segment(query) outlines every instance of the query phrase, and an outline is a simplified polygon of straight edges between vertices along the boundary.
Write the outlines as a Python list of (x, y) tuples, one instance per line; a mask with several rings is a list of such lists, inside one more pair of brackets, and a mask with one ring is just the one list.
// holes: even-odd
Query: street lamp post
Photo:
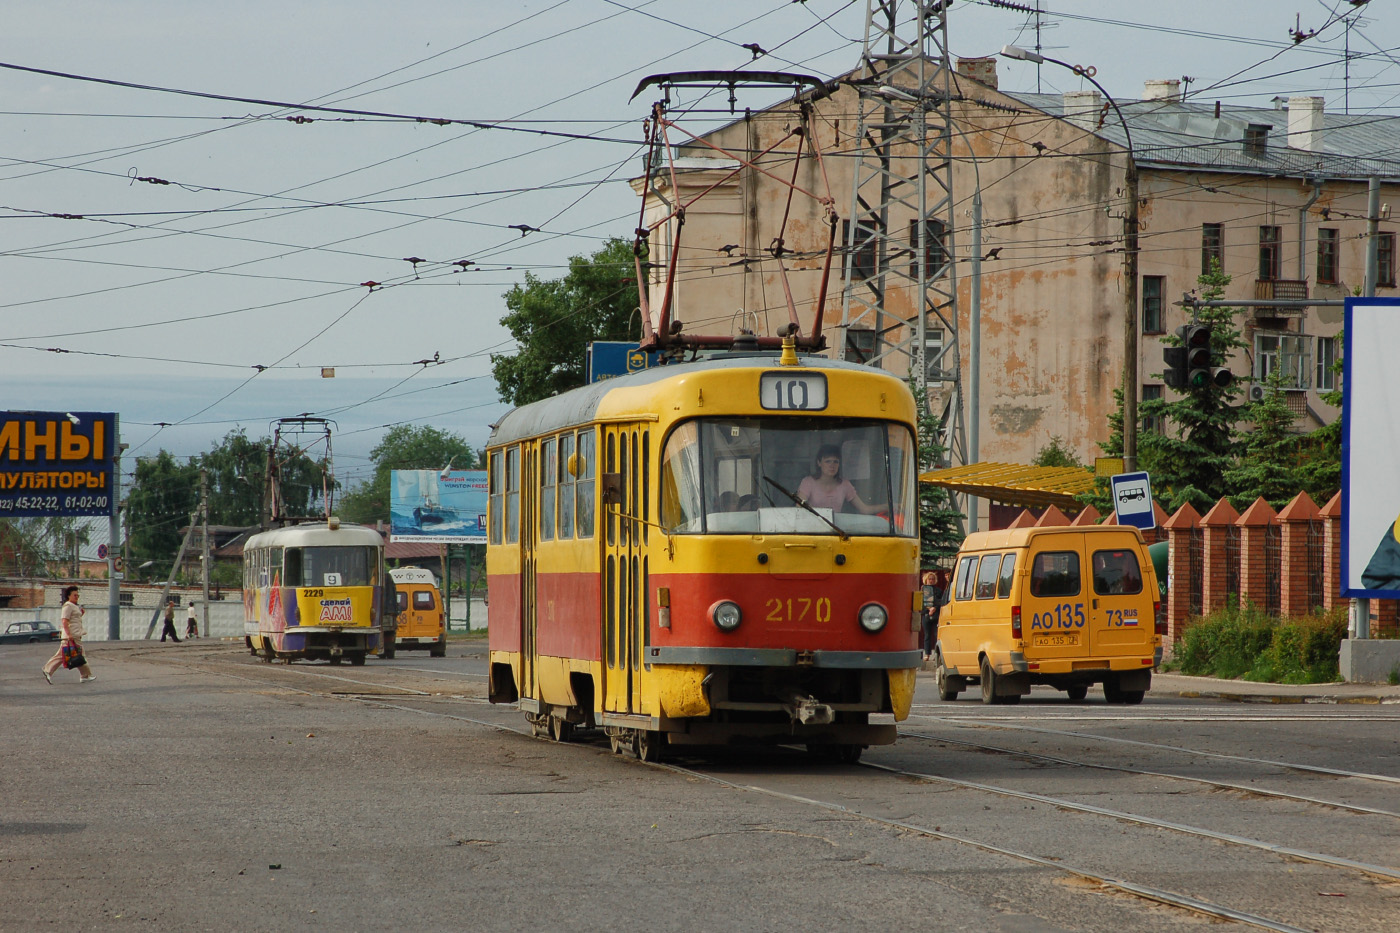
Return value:
[(1138, 301), (1138, 252), (1139, 206), (1138, 177), (1129, 125), (1115, 100), (1095, 79), (1089, 69), (1009, 45), (1000, 50), (1003, 57), (1039, 64), (1047, 62), (1067, 68), (1094, 85), (1113, 108), (1123, 128), (1127, 149), (1125, 175), (1126, 209), (1123, 216), (1124, 238), (1124, 315), (1123, 424), (1122, 428), (1124, 468), (1126, 472), (1135, 472), (1137, 459), (1138, 335), (1137, 305)]

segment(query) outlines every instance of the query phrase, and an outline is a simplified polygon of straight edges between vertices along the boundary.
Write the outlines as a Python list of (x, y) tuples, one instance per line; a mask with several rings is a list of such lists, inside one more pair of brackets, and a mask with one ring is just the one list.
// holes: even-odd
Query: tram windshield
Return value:
[(284, 586), (357, 586), (378, 584), (378, 553), (375, 548), (362, 546), (320, 546), (316, 547), (286, 547), (284, 558)]
[(917, 536), (916, 488), (917, 472), (912, 436), (906, 427), (888, 422), (849, 419), (727, 418), (694, 420), (678, 426), (668, 438), (663, 456), (661, 522), (669, 533), (735, 533)]

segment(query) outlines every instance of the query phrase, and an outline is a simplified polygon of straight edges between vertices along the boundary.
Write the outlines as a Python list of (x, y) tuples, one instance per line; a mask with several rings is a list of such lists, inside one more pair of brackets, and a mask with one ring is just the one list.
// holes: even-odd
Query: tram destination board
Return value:
[(0, 518), (71, 516), (103, 516), (111, 514), (117, 416), (113, 413), (0, 411)]

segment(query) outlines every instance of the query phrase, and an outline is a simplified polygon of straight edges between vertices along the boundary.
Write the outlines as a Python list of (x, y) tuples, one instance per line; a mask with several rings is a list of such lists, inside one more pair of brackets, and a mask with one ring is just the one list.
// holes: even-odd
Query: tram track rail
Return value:
[(1326, 775), (1400, 786), (1400, 777), (1369, 772), (1359, 772), (1322, 766), (1214, 752), (1163, 743), (1157, 743), (1092, 733), (1017, 724), (1002, 721), (992, 722), (979, 720), (918, 715), (920, 719), (933, 721), (946, 725), (976, 725), (991, 729), (1013, 730), (1064, 738), (1068, 737), (1156, 750), (1245, 764), (1269, 766), (1304, 773)]
[[(676, 762), (635, 763), (724, 787), (781, 799), (905, 832), (951, 843), (1072, 876), (1110, 890), (1210, 918), (1283, 933), (1306, 933), (1309, 929), (1247, 911), (1055, 859), (904, 820), (874, 815), (833, 801), (792, 793), (755, 783), (736, 781)], [(461, 712), (410, 705), (413, 700), (430, 700), (484, 707), (484, 699), (436, 693), (335, 675), (298, 666), (287, 666), (280, 671), (299, 677), (348, 682), (358, 686), (399, 691), (397, 695), (331, 689), (330, 684), (296, 685), (287, 678), (258, 676), (256, 667), (235, 671), (226, 663), (203, 664), (167, 658), (162, 660), (203, 673), (320, 697), (460, 722), (542, 741), (524, 724), (517, 726)], [(908, 770), (871, 762), (854, 766), (904, 779), (946, 784), (977, 792), (1036, 801), (1055, 808), (1097, 816), (1268, 853), (1280, 858), (1310, 862), (1330, 868), (1390, 881), (1400, 880), (1400, 870), (1298, 849), (1058, 798)], [(600, 740), (552, 743), (609, 755), (608, 747)], [(1057, 730), (1037, 730), (1062, 734)]]
[(1236, 791), (1245, 794), (1304, 803), (1366, 815), (1374, 815), (1400, 819), (1400, 812), (1253, 786), (1156, 770), (1078, 760), (1029, 751), (910, 731), (900, 730), (900, 736), (1004, 754), (1008, 756), (1054, 764), (1138, 775), (1198, 784), (1214, 788)]

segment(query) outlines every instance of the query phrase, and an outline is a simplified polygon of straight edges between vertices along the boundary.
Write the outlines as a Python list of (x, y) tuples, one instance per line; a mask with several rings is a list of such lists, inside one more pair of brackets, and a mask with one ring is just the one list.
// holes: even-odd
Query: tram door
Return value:
[(520, 602), (521, 624), (521, 659), (520, 696), (533, 698), (538, 696), (535, 666), (537, 651), (536, 529), (538, 450), (533, 444), (521, 444), (522, 470), (520, 490), (520, 534), (519, 541), (521, 568), (520, 576), (521, 594)]
[(606, 505), (603, 522), (604, 554), (604, 629), (606, 710), (613, 712), (641, 712), (641, 671), (642, 649), (645, 638), (645, 598), (642, 523), (636, 520), (645, 501), (639, 455), (640, 431), (628, 426), (606, 426), (603, 433), (603, 473), (621, 475), (621, 502)]

